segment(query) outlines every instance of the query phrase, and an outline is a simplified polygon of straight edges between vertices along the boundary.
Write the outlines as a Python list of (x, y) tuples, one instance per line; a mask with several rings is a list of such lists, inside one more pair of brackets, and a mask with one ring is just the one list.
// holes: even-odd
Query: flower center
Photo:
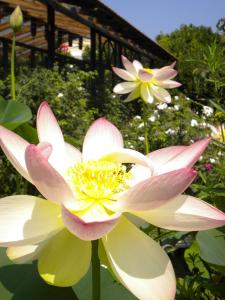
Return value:
[(129, 188), (127, 181), (131, 178), (131, 174), (126, 171), (126, 167), (124, 165), (117, 163), (101, 160), (89, 160), (89, 161), (77, 163), (75, 166), (70, 167), (67, 171), (69, 182), (71, 186), (79, 200), (86, 200), (96, 202), (96, 201), (112, 200), (112, 196), (117, 193), (121, 192)]

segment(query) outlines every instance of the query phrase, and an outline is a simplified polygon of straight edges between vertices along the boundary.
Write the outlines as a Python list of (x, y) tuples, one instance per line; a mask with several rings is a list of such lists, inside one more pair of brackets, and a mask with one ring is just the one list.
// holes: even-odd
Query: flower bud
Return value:
[(16, 32), (20, 30), (23, 24), (23, 15), (21, 10), (19, 6), (17, 6), (14, 10), (10, 16), (10, 25), (14, 32)]

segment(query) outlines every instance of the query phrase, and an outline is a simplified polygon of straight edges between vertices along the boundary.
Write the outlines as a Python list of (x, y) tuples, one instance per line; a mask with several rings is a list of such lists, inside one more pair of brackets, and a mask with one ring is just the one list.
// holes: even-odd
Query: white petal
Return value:
[(171, 101), (171, 97), (169, 93), (164, 89), (160, 87), (156, 86), (152, 84), (151, 87), (151, 91), (155, 97), (159, 100), (163, 102), (170, 103)]
[(169, 89), (176, 88), (181, 86), (181, 83), (171, 80), (166, 80), (162, 81), (158, 81), (157, 84), (157, 85), (163, 88)]
[(83, 160), (99, 159), (101, 156), (111, 151), (116, 150), (123, 148), (123, 139), (121, 134), (119, 130), (111, 123), (104, 118), (99, 118), (92, 124), (88, 130), (84, 139), (82, 156)]
[(6, 252), (7, 255), (10, 260), (17, 264), (22, 264), (30, 262), (37, 259), (41, 251), (44, 247), (46, 244), (48, 240), (46, 240), (36, 245), (28, 245), (13, 247), (9, 247)]
[(161, 248), (159, 244), (154, 241), (148, 236), (138, 229), (125, 218), (121, 218), (120, 222), (109, 234), (102, 238), (109, 262), (114, 272), (123, 285), (131, 291), (138, 299), (145, 300), (173, 300), (175, 296), (176, 288), (174, 271), (170, 261), (166, 253)]
[(164, 68), (163, 70), (163, 68), (155, 72), (154, 77), (155, 80), (160, 81), (168, 80), (173, 78), (177, 75), (177, 71), (171, 68)]
[(120, 149), (116, 151), (112, 151), (100, 157), (99, 159), (104, 160), (116, 162), (121, 163), (134, 163), (138, 164), (151, 168), (151, 165), (149, 159), (144, 155), (137, 151), (130, 149), (125, 149)]
[(219, 210), (207, 203), (196, 198), (186, 195), (180, 195), (164, 205), (158, 208), (148, 211), (139, 213), (135, 212), (135, 215), (142, 218), (146, 221), (159, 227), (165, 228), (171, 230), (190, 231), (194, 231), (205, 230), (218, 227), (225, 225), (225, 213)]
[(143, 66), (139, 61), (135, 60), (133, 62), (133, 66), (135, 67), (137, 75), (139, 72), (139, 71), (143, 69)]
[(40, 198), (31, 196), (21, 195), (19, 196), (11, 196), (0, 199), (0, 246), (4, 247), (9, 246), (15, 246), (38, 243), (50, 237), (60, 230), (63, 226), (60, 216), (60, 207)]
[(66, 150), (67, 162), (67, 168), (71, 166), (72, 166), (76, 165), (74, 164), (81, 161), (82, 157), (82, 155), (80, 151), (72, 145), (68, 143), (65, 143)]
[(129, 93), (135, 89), (136, 87), (137, 89), (138, 83), (136, 82), (123, 82), (118, 84), (114, 87), (113, 92), (119, 94), (124, 94)]
[(25, 153), (26, 147), (30, 144), (18, 135), (2, 126), (0, 126), (0, 144), (3, 151), (9, 160), (18, 172), (26, 179), (31, 182), (32, 182), (25, 163)]
[(141, 84), (141, 88), (140, 90), (141, 96), (144, 101), (148, 103), (153, 103), (153, 101), (154, 99), (149, 87), (148, 84)]

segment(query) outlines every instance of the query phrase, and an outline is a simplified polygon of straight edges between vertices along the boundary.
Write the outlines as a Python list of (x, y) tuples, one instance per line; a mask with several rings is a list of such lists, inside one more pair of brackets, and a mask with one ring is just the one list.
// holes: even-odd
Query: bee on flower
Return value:
[(171, 65), (163, 67), (159, 69), (153, 68), (155, 69), (144, 68), (140, 62), (136, 60), (130, 62), (124, 55), (121, 58), (125, 69), (113, 67), (113, 71), (121, 78), (125, 80), (125, 82), (120, 83), (115, 86), (113, 91), (117, 94), (129, 94), (125, 101), (128, 102), (136, 99), (140, 97), (147, 103), (153, 103), (155, 98), (158, 102), (162, 102), (171, 103), (171, 97), (166, 89), (170, 89), (178, 87), (182, 84), (173, 80), (172, 79), (177, 75), (177, 71), (174, 69), (175, 63)]

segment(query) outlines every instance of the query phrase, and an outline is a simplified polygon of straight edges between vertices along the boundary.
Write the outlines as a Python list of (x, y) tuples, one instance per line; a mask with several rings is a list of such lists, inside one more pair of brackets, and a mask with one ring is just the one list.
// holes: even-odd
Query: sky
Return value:
[(169, 33), (177, 29), (183, 24), (192, 24), (198, 26), (202, 25), (211, 27), (215, 32), (217, 23), (220, 18), (225, 17), (225, 0), (153, 0), (102, 0), (102, 2), (108, 6), (133, 25), (148, 36), (153, 39), (160, 33)]

